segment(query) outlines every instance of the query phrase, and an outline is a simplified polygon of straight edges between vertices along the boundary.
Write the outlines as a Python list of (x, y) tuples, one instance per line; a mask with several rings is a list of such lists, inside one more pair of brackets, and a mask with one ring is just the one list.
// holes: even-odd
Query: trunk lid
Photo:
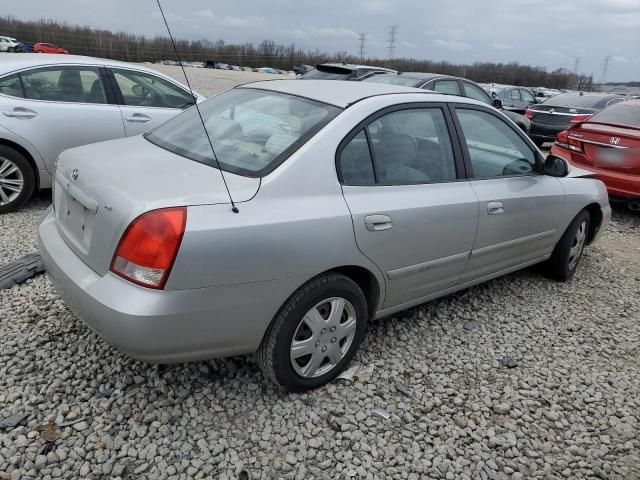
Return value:
[(531, 122), (547, 126), (569, 126), (572, 118), (579, 115), (591, 114), (595, 113), (598, 109), (586, 108), (579, 108), (560, 106), (556, 106), (541, 104), (538, 104), (530, 106), (528, 111), (532, 112)]
[[(55, 173), (53, 199), (58, 231), (66, 242), (82, 260), (100, 275), (104, 275), (109, 269), (113, 254), (122, 235), (129, 224), (144, 212), (166, 207), (230, 203), (221, 175), (219, 170), (164, 150), (139, 136), (94, 144), (67, 150), (60, 155)], [(249, 201), (258, 191), (261, 179), (245, 177), (225, 172), (225, 177), (235, 202)]]
[(571, 152), (572, 160), (580, 164), (588, 165), (592, 167), (636, 175), (640, 175), (640, 129), (587, 122), (569, 130), (569, 138), (581, 143), (583, 152)]

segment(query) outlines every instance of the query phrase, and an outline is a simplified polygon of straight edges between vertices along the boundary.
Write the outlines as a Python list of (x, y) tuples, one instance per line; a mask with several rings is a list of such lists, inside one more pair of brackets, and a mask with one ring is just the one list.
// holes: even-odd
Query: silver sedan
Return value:
[(584, 246), (594, 241), (607, 224), (611, 213), (604, 185), (556, 157), (545, 158), (516, 125), (482, 102), (405, 87), (355, 82), (280, 80), (243, 85), (202, 102), (200, 109), (211, 146), (195, 107), (144, 135), (67, 150), (60, 156), (55, 177), (54, 204), (39, 226), (40, 249), (54, 283), (65, 301), (97, 334), (131, 356), (153, 362), (179, 362), (256, 352), (262, 371), (269, 379), (292, 390), (312, 389), (332, 379), (349, 363), (365, 334), (367, 322), (543, 261), (549, 276), (567, 281), (578, 267)]
[[(0, 214), (17, 209), (37, 190), (51, 187), (55, 160), (63, 150), (85, 144), (140, 134), (166, 121), (194, 103), (194, 99), (187, 88), (174, 80), (144, 66), (77, 55), (30, 54), (3, 55), (0, 62)], [(196, 93), (198, 101), (205, 99)]]

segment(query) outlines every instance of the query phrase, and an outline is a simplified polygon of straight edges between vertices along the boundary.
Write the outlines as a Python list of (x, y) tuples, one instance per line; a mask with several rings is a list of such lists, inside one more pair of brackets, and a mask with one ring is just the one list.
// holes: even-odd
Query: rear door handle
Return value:
[(139, 113), (134, 113), (133, 115), (129, 116), (125, 116), (124, 119), (129, 122), (138, 123), (145, 123), (150, 121), (153, 119), (147, 115)]
[(387, 230), (392, 228), (393, 224), (391, 219), (388, 215), (377, 214), (373, 215), (369, 215), (364, 218), (364, 220), (367, 230), (372, 231), (382, 231)]
[(38, 115), (35, 111), (25, 108), (21, 107), (17, 107), (13, 109), (8, 111), (3, 111), (3, 114), (8, 117), (29, 119), (35, 117)]
[(504, 213), (504, 206), (502, 202), (496, 201), (492, 201), (487, 203), (487, 213), (490, 215), (499, 215)]

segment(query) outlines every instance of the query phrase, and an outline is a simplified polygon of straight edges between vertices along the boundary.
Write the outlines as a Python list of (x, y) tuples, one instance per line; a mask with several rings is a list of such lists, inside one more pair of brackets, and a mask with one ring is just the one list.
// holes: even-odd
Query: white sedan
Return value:
[[(140, 65), (82, 56), (38, 54), (22, 54), (3, 57), (0, 62), (0, 213), (11, 211), (21, 206), (37, 190), (51, 187), (55, 160), (63, 150), (81, 145), (143, 133), (194, 104), (194, 99), (186, 86), (164, 75)], [(194, 94), (197, 101), (205, 100), (201, 95)]]

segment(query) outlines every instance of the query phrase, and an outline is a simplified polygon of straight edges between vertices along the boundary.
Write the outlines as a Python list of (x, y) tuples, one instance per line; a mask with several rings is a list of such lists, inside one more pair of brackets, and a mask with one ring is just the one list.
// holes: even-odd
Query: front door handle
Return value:
[(487, 203), (487, 213), (490, 215), (499, 215), (504, 213), (504, 206), (502, 202), (496, 201), (492, 201)]
[(133, 115), (129, 116), (125, 116), (124, 119), (129, 122), (138, 123), (144, 123), (148, 122), (152, 120), (151, 117), (148, 116), (144, 114), (138, 113), (134, 113)]
[(374, 232), (375, 231), (382, 231), (387, 230), (392, 228), (393, 224), (391, 219), (388, 215), (376, 214), (374, 215), (369, 215), (364, 218), (364, 220), (367, 230)]
[(3, 111), (3, 114), (8, 117), (29, 119), (35, 117), (38, 115), (35, 111), (25, 108), (21, 107), (17, 107), (13, 109), (8, 111)]

